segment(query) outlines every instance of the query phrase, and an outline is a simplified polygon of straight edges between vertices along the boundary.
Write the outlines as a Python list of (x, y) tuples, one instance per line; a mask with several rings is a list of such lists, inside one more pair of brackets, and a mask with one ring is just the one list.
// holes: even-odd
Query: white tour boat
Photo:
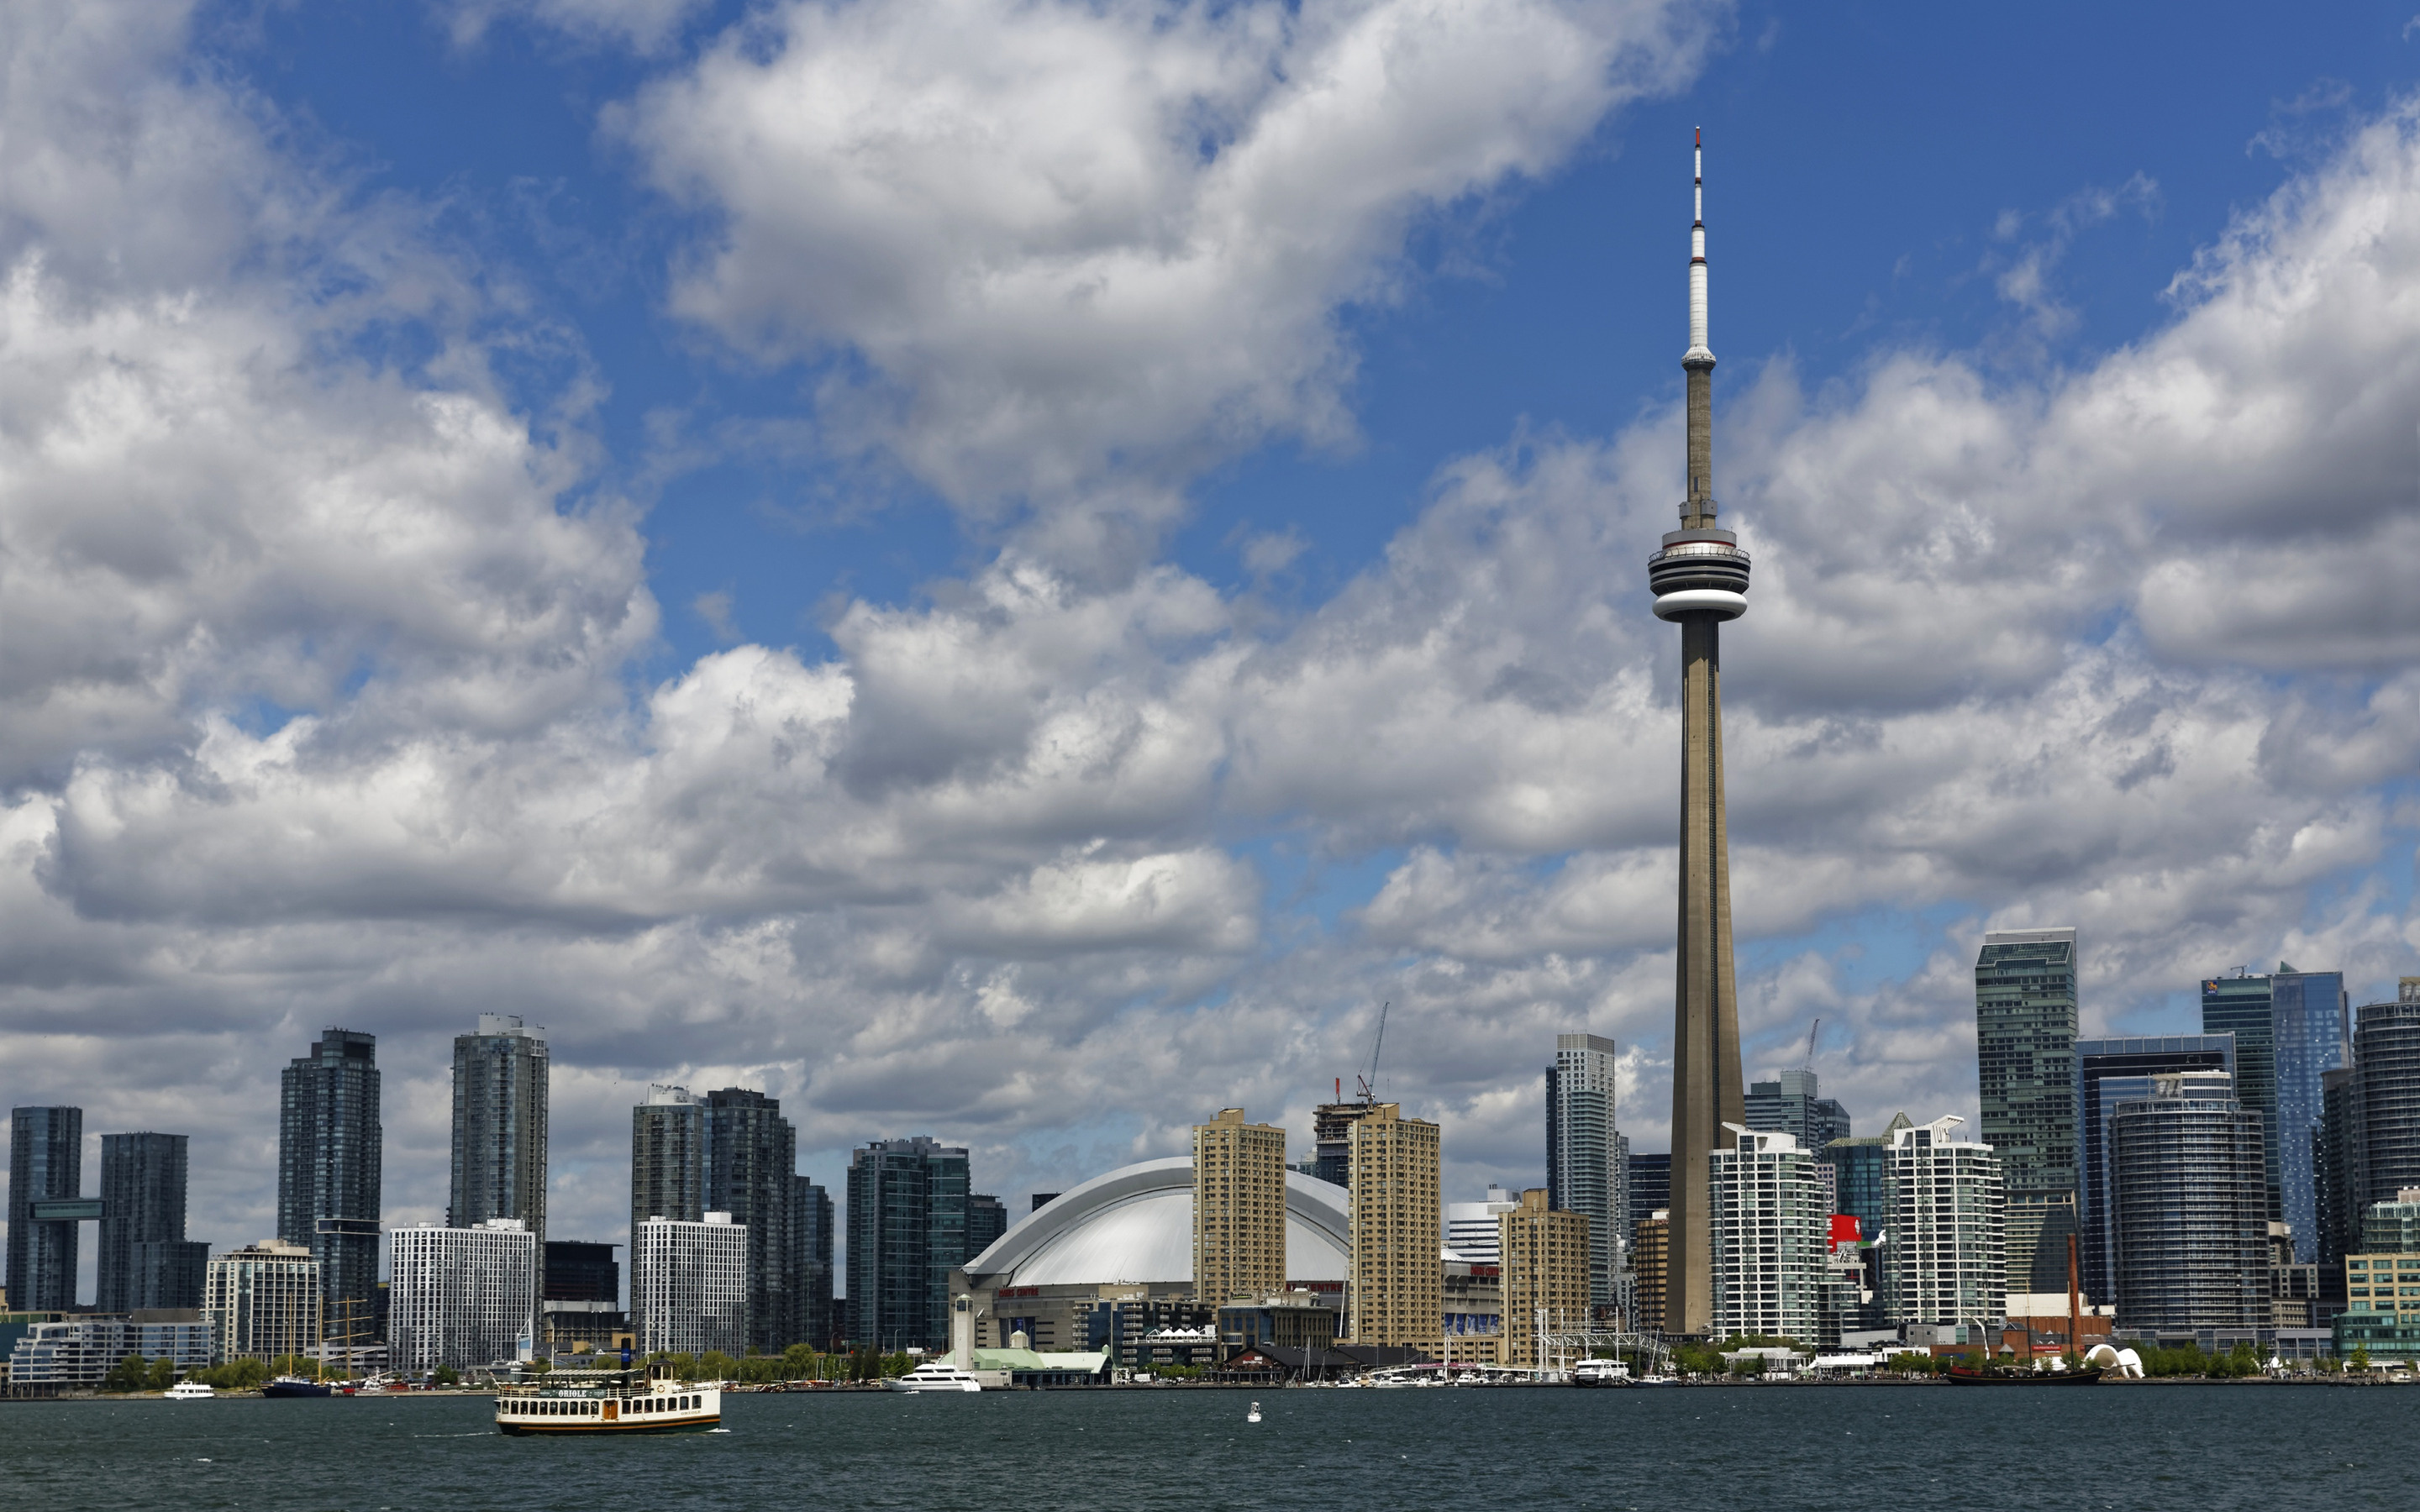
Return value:
[(909, 1393), (943, 1392), (979, 1392), (982, 1388), (979, 1379), (972, 1372), (959, 1368), (948, 1356), (925, 1362), (903, 1376), (890, 1379), (886, 1383), (889, 1390)]
[(635, 1379), (635, 1372), (559, 1370), (530, 1381), (499, 1388), (494, 1416), (500, 1433), (512, 1436), (650, 1434), (707, 1431), (720, 1427), (721, 1419), (720, 1386), (664, 1379)]
[(165, 1398), (171, 1400), (186, 1400), (211, 1399), (216, 1396), (212, 1387), (196, 1380), (187, 1379), (178, 1382), (164, 1393)]

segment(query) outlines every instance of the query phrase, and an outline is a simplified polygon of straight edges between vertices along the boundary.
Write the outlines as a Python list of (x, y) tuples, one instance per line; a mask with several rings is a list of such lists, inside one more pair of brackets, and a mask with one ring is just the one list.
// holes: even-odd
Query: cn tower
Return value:
[(1745, 1123), (1728, 869), (1719, 678), (1719, 626), (1745, 612), (1750, 563), (1732, 532), (1718, 528), (1712, 476), (1711, 379), (1716, 359), (1708, 345), (1708, 287), (1700, 131), (1696, 153), (1696, 208), (1689, 271), (1689, 346), (1683, 358), (1687, 388), (1687, 488), (1678, 530), (1666, 533), (1648, 564), (1655, 615), (1681, 626), (1683, 735), (1676, 1005), (1672, 1077), (1671, 1168), (1665, 1327), (1669, 1334), (1704, 1336), (1713, 1327), (1709, 1153), (1729, 1140), (1721, 1126)]

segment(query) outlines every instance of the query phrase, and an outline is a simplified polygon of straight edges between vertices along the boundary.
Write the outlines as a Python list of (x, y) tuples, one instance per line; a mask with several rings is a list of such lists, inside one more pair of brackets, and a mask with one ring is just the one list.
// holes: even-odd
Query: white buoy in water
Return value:
[(1254, 1401), (1250, 1403), (1247, 1419), (1248, 1423), (1257, 1424), (1263, 1420), (1258, 1401)]

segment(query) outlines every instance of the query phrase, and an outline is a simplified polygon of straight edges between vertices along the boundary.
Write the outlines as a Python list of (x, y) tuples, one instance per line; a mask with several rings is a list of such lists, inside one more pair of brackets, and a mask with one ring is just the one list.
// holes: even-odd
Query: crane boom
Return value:
[(1812, 1070), (1816, 1043), (1822, 1022), (1820, 1016), (1815, 1019), (1811, 1027), (1804, 1065), (1807, 1070)]
[(1380, 1056), (1383, 1046), (1384, 1032), (1390, 1001), (1383, 1002), (1374, 1038), (1372, 1060), (1367, 1077), (1357, 1075), (1357, 1079), (1360, 1084), (1361, 1101), (1365, 1103), (1374, 1103)]

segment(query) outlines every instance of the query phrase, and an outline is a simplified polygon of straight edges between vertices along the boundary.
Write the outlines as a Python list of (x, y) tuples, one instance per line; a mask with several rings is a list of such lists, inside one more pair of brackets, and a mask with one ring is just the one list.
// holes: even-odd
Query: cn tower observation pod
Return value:
[[(1194, 1204), (1193, 1167), (1190, 1157), (1174, 1157), (1122, 1167), (1080, 1183), (1020, 1221), (964, 1268), (974, 1288), (1087, 1285), (1115, 1282), (1187, 1284), (1192, 1280)], [(1342, 1282), (1348, 1275), (1347, 1192), (1342, 1187), (1290, 1169), (1286, 1174), (1288, 1280)]]

